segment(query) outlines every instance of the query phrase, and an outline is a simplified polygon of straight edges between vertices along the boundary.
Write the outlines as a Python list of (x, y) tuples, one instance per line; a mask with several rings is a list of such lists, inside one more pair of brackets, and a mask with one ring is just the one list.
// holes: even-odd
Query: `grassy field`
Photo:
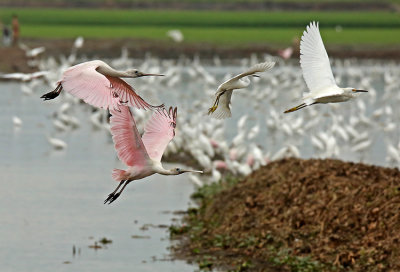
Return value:
[(248, 11), (244, 12), (232, 11), (228, 12), (218, 11), (174, 11), (152, 10), (141, 10), (137, 11), (129, 10), (96, 10), (74, 9), (12, 9), (2, 8), (0, 11), (0, 17), (9, 22), (12, 14), (18, 14), (22, 24), (46, 24), (69, 25), (102, 25), (149, 26), (192, 27), (297, 27), (303, 26), (312, 20), (318, 20), (323, 22), (322, 27), (333, 27), (339, 24), (348, 27), (385, 27), (400, 28), (400, 18), (397, 13), (383, 12), (300, 12), (296, 11), (274, 12), (268, 12)]
[[(319, 3), (362, 3), (399, 3), (400, 0), (318, 0)], [(179, 3), (200, 4), (215, 4), (216, 0), (151, 0), (151, 3), (173, 4), (179, 2)], [(89, 5), (96, 6), (107, 5), (111, 4), (109, 0), (68, 0), (68, 4), (76, 6)], [(266, 0), (219, 0), (218, 2), (223, 4), (227, 3), (231, 4), (234, 3), (264, 3)], [(269, 0), (270, 3), (315, 3), (317, 0)], [(113, 0), (112, 3), (117, 5), (122, 4), (143, 3), (143, 0)], [(30, 0), (2, 0), (6, 3), (14, 3), (23, 4)], [(35, 3), (45, 6), (49, 4), (49, 0), (35, 0)]]
[[(167, 40), (166, 31), (178, 27), (183, 33), (187, 42), (204, 42), (226, 44), (252, 44), (263, 43), (290, 44), (294, 36), (299, 37), (307, 24), (313, 20), (319, 21), (323, 38), (329, 44), (400, 44), (400, 18), (398, 14), (387, 12), (266, 12), (174, 11), (148, 10), (144, 11), (63, 9), (21, 9), (1, 8), (0, 17), (5, 23), (9, 22), (13, 13), (18, 14), (20, 20), (22, 37), (43, 38), (71, 38), (81, 35), (88, 38), (140, 38), (162, 40)], [(337, 32), (334, 28), (339, 25), (343, 28), (342, 32)]]

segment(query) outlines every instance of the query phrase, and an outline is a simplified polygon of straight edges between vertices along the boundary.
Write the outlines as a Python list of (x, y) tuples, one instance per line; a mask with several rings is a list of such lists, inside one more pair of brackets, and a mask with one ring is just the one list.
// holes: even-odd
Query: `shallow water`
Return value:
[[(170, 244), (166, 228), (150, 227), (146, 230), (140, 230), (145, 225), (170, 225), (174, 216), (171, 211), (186, 209), (193, 186), (184, 175), (173, 177), (163, 177), (156, 175), (130, 185), (117, 201), (110, 205), (104, 205), (103, 201), (116, 185), (111, 178), (112, 167), (122, 167), (116, 157), (110, 137), (102, 131), (94, 131), (88, 123), (75, 131), (56, 134), (52, 132), (49, 116), (56, 104), (43, 104), (37, 96), (23, 96), (19, 90), (19, 84), (9, 83), (1, 83), (0, 88), (2, 95), (1, 104), (0, 161), (1, 182), (0, 199), (0, 260), (3, 271), (121, 271), (131, 269), (138, 271), (193, 271), (192, 267), (182, 261), (167, 261), (169, 252), (167, 248)], [(68, 145), (66, 150), (54, 151), (47, 142), (45, 134), (53, 134), (65, 140)], [(104, 248), (95, 250), (87, 246), (104, 237), (113, 241)], [(15, 114), (23, 120), (22, 128), (18, 129), (13, 128), (12, 119)], [(151, 238), (133, 239), (131, 235), (148, 236)], [(76, 256), (72, 254), (72, 246), (76, 246)]]
[[(120, 198), (111, 205), (104, 205), (103, 201), (117, 184), (111, 180), (111, 170), (115, 167), (123, 167), (116, 157), (109, 131), (95, 129), (88, 119), (92, 109), (84, 104), (74, 105), (70, 113), (81, 120), (80, 129), (57, 132), (52, 124), (53, 114), (65, 100), (63, 96), (51, 102), (42, 102), (38, 96), (50, 90), (50, 86), (42, 84), (35, 87), (33, 95), (25, 95), (20, 92), (22, 84), (1, 82), (0, 151), (1, 190), (0, 195), (0, 259), (3, 271), (99, 271), (136, 269), (134, 271), (193, 271), (196, 267), (181, 261), (170, 261), (168, 248), (170, 244), (166, 228), (154, 227), (160, 225), (170, 225), (174, 216), (171, 211), (187, 209), (194, 187), (186, 175), (171, 177), (155, 175), (129, 185)], [(232, 99), (232, 118), (221, 121), (228, 143), (237, 135), (237, 121), (246, 113), (249, 117), (245, 126), (247, 131), (256, 124), (260, 124), (260, 132), (253, 141), (262, 147), (269, 157), (284, 146), (293, 145), (299, 149), (301, 158), (328, 156), (311, 145), (310, 136), (318, 136), (321, 131), (334, 135), (340, 152), (335, 157), (345, 160), (358, 161), (387, 166), (398, 165), (387, 160), (386, 144), (398, 145), (400, 135), (398, 103), (400, 99), (395, 83), (388, 87), (384, 80), (387, 73), (395, 79), (400, 73), (399, 65), (393, 63), (387, 67), (381, 62), (376, 63), (365, 61), (344, 60), (336, 62), (332, 69), (340, 85), (351, 85), (372, 90), (368, 95), (361, 95), (357, 100), (336, 105), (316, 105), (293, 114), (283, 115), (285, 109), (298, 104), (302, 91), (306, 88), (297, 62), (281, 63), (269, 73), (265, 73), (260, 80), (254, 80), (248, 90), (235, 92)], [(235, 74), (244, 70), (235, 64), (228, 66), (204, 66), (216, 79), (216, 83), (205, 83), (203, 78), (187, 76), (185, 68), (180, 72), (185, 75), (175, 84), (168, 82), (169, 78), (134, 80), (134, 85), (143, 97), (151, 100), (153, 104), (160, 102), (178, 107), (177, 136), (196, 114), (201, 114), (201, 121), (207, 122), (206, 109), (211, 103), (213, 92), (227, 73)], [(358, 133), (365, 133), (373, 141), (367, 150), (359, 152), (350, 150), (358, 141), (344, 141), (331, 130), (334, 116), (341, 116), (340, 125), (354, 125)], [(45, 136), (54, 136), (65, 141), (69, 147), (60, 151), (53, 150)], [(271, 118), (272, 109), (279, 113), (279, 121), (275, 130), (266, 127), (266, 121)], [(103, 237), (114, 241), (98, 251), (88, 247)], [(294, 129), (289, 133), (282, 129), (284, 123), (289, 126), (301, 119), (303, 132)], [(389, 105), (392, 112), (375, 118), (372, 112)], [(12, 116), (18, 116), (24, 122), (19, 129), (12, 124)], [(350, 118), (364, 116), (370, 123), (364, 124)], [(389, 131), (384, 130), (385, 124), (394, 121), (395, 127)], [(317, 124), (304, 129), (315, 117), (319, 120)], [(133, 239), (132, 235), (147, 236), (151, 238)], [(74, 245), (77, 250), (76, 256), (71, 253)], [(140, 229), (147, 224), (153, 225), (144, 230)], [(257, 93), (265, 93), (258, 99)]]

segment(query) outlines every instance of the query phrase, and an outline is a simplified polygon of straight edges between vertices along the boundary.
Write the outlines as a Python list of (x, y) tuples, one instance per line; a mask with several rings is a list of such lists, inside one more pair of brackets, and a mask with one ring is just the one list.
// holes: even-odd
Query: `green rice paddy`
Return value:
[(21, 37), (42, 38), (73, 38), (79, 35), (89, 38), (139, 38), (157, 40), (167, 40), (166, 32), (171, 29), (180, 29), (183, 33), (187, 42), (202, 42), (224, 44), (259, 44), (264, 43), (291, 44), (293, 37), (300, 37), (306, 26), (310, 21), (319, 21), (322, 35), (325, 42), (331, 44), (374, 44), (378, 45), (387, 44), (393, 45), (400, 44), (400, 17), (397, 13), (385, 12), (301, 12), (295, 11), (271, 12), (205, 11), (128, 10), (70, 9), (27, 9), (1, 8), (0, 17), (6, 24), (10, 22), (12, 14), (18, 14), (21, 26)]

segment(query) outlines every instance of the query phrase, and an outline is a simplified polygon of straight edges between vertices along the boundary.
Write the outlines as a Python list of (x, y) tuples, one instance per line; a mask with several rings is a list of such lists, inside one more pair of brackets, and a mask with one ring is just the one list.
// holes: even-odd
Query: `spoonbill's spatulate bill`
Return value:
[(129, 84), (119, 77), (135, 78), (145, 76), (163, 76), (159, 74), (149, 74), (143, 73), (135, 69), (124, 71), (119, 71), (112, 68), (107, 64), (99, 60), (93, 60), (76, 65), (69, 68), (63, 73), (62, 79), (58, 82), (55, 90), (40, 96), (45, 100), (55, 99), (63, 89), (75, 96), (96, 107), (114, 109), (118, 110), (120, 105), (136, 107), (142, 109), (162, 108), (164, 105), (154, 106), (149, 104), (141, 98)]
[(284, 112), (285, 113), (296, 111), (310, 105), (321, 103), (330, 103), (343, 102), (355, 97), (357, 92), (368, 92), (364, 90), (358, 90), (352, 87), (342, 88), (337, 86), (332, 72), (328, 56), (321, 37), (319, 30), (318, 22), (311, 22), (304, 32), (300, 44), (300, 62), (304, 79), (310, 92), (303, 95), (303, 103)]
[[(169, 108), (168, 112), (164, 107), (162, 110), (154, 112), (150, 120), (146, 123), (143, 136), (141, 138), (138, 131), (133, 117), (130, 111), (129, 107), (121, 106), (119, 111), (111, 109), (112, 118), (110, 118), (111, 130), (115, 146), (119, 159), (129, 167), (126, 170), (114, 169), (112, 175), (113, 179), (119, 182), (118, 186), (107, 198), (104, 203), (111, 203), (116, 200), (125, 188), (131, 181), (141, 179), (156, 173), (164, 175), (178, 175), (187, 172), (191, 172), (202, 173), (202, 171), (190, 170), (185, 170), (180, 168), (164, 169), (161, 163), (161, 158), (168, 144), (175, 136), (175, 132), (177, 113), (177, 108)], [(118, 189), (123, 186), (118, 193)]]
[(254, 65), (246, 71), (226, 81), (219, 86), (215, 94), (215, 100), (213, 106), (209, 109), (208, 114), (212, 117), (218, 119), (223, 119), (231, 117), (230, 105), (232, 93), (234, 89), (239, 89), (247, 87), (251, 83), (247, 76), (259, 76), (255, 74), (259, 72), (264, 72), (274, 67), (275, 62), (265, 62)]

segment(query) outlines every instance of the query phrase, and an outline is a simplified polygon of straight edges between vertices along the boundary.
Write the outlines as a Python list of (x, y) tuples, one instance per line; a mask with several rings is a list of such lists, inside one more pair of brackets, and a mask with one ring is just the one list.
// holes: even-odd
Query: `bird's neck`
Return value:
[(170, 170), (163, 168), (162, 164), (158, 162), (155, 162), (153, 165), (153, 167), (154, 171), (162, 175), (174, 175), (174, 173)]
[(164, 175), (175, 175), (177, 174), (171, 171), (172, 170), (165, 169), (161, 169), (163, 170), (158, 172), (158, 173)]
[(124, 71), (119, 71), (114, 69), (107, 65), (108, 66), (102, 65), (104, 66), (99, 66), (97, 69), (98, 72), (102, 74), (107, 76), (120, 77), (129, 77), (129, 75)]

